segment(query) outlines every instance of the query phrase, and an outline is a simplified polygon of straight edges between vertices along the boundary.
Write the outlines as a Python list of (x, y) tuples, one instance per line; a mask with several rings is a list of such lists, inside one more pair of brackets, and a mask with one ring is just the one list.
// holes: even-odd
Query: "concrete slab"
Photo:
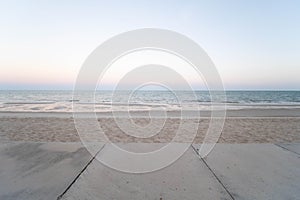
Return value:
[(27, 200), (54, 200), (69, 186), (74, 179), (88, 163), (92, 157), (80, 143), (36, 143), (9, 142), (0, 144), (0, 200), (14, 200), (18, 199)]
[[(133, 174), (120, 172), (107, 167), (102, 164), (98, 161), (94, 160), (67, 192), (62, 199), (69, 200), (82, 200), (86, 199), (93, 200), (99, 199), (103, 200), (120, 199), (140, 200), (141, 199), (161, 200), (170, 199), (176, 200), (189, 199), (193, 200), (198, 199), (232, 199), (226, 191), (207, 167), (202, 160), (199, 159), (194, 150), (190, 147), (187, 151), (181, 158), (171, 165), (158, 171), (142, 174)], [(126, 144), (126, 149), (130, 150), (139, 148), (143, 151), (153, 149), (157, 144)], [(106, 145), (103, 150), (102, 149), (98, 156), (103, 156), (103, 154), (109, 153), (110, 146)]]
[(285, 144), (281, 143), (279, 144), (275, 144), (287, 150), (295, 153), (299, 155), (300, 155), (300, 144), (298, 143)]
[[(204, 160), (216, 175), (224, 186), (235, 199), (259, 199), (270, 199), (274, 200), (291, 199), (300, 199), (300, 160), (298, 155), (285, 150), (273, 144), (217, 144), (211, 153)], [(199, 149), (201, 145), (193, 145), (194, 147)]]

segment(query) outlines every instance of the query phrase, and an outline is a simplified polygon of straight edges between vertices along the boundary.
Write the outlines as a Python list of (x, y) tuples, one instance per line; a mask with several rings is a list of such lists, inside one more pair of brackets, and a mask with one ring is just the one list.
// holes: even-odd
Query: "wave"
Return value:
[(3, 104), (7, 105), (22, 104), (26, 105), (27, 104), (31, 104), (29, 105), (34, 104), (52, 104), (57, 102), (53, 101), (45, 102), (38, 101), (36, 102), (3, 102)]

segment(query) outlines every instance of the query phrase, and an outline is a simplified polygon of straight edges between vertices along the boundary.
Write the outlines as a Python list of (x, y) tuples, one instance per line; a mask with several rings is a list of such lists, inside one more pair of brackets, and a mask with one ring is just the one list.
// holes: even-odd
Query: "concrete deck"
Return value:
[[(0, 200), (16, 200), (63, 199), (67, 200), (102, 199), (156, 199), (160, 200), (169, 199), (265, 199), (300, 199), (300, 157), (299, 152), (300, 144), (218, 144), (206, 159), (198, 158), (197, 151), (201, 146), (194, 144), (183, 156), (173, 164), (159, 171), (143, 174), (132, 174), (119, 172), (103, 165), (95, 159), (78, 143), (25, 143), (7, 142), (0, 144)], [(146, 149), (151, 149), (158, 144), (122, 144), (128, 149), (133, 149), (141, 146)], [(101, 147), (98, 156), (107, 156), (111, 145), (107, 144)]]
[(78, 143), (32, 143), (13, 142), (8, 143), (0, 143), (0, 200), (51, 200), (56, 199), (65, 190), (66, 190), (75, 178), (84, 168), (91, 161), (92, 157), (82, 145)]
[[(193, 149), (189, 148), (185, 154), (176, 162), (168, 167), (158, 171), (144, 174), (131, 174), (119, 172), (106, 167), (96, 160), (94, 160), (88, 168), (66, 194), (63, 199), (73, 200), (90, 199), (99, 199), (103, 200), (118, 199), (138, 200), (145, 199), (152, 199), (156, 200), (165, 199), (184, 199), (188, 200), (203, 199), (232, 199), (226, 191), (206, 166), (196, 155)], [(150, 147), (154, 144), (143, 144), (147, 147)], [(136, 146), (136, 144), (127, 144), (130, 146)]]
[[(236, 144), (232, 145), (228, 144), (217, 144), (211, 153), (203, 161), (207, 163), (211, 170), (219, 179), (234, 199), (250, 199), (254, 200), (269, 199), (275, 200), (292, 199), (300, 199), (300, 156), (294, 153), (273, 144)], [(300, 144), (292, 144), (293, 147), (300, 147)], [(200, 145), (193, 145), (198, 150)]]
[(290, 151), (300, 155), (300, 145), (298, 144), (275, 144), (278, 146), (283, 147), (281, 148), (288, 150), (286, 151)]

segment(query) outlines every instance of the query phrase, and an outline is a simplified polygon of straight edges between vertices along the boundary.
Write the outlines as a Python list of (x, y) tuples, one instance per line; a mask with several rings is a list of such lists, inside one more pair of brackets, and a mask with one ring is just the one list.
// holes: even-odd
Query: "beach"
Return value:
[(0, 200), (300, 200), (300, 1), (98, 1), (2, 1), (0, 8), (1, 42), (0, 57)]
[[(300, 116), (299, 93), (288, 93), (292, 98), (282, 101), (267, 102), (263, 99), (258, 102), (245, 102), (244, 93), (238, 97), (239, 102), (227, 103), (227, 111), (220, 110), (224, 103), (216, 102), (215, 111), (208, 102), (186, 102), (188, 110), (181, 110), (181, 106), (169, 102), (167, 98), (162, 98), (155, 102), (134, 102), (127, 105), (124, 100), (116, 103), (116, 110), (112, 111), (112, 105), (102, 99), (97, 103), (70, 101), (70, 95), (63, 94), (53, 99), (53, 92), (44, 92), (43, 96), (38, 93), (29, 93), (24, 99), (22, 95), (16, 99), (4, 97), (0, 106), (0, 199), (10, 200), (15, 199), (33, 200), (48, 199), (66, 200), (97, 199), (158, 199), (222, 199), (234, 200), (241, 199), (297, 199), (299, 195)], [(205, 140), (212, 121), (218, 120), (222, 126), (220, 135)], [(200, 151), (205, 144), (216, 143), (208, 154), (203, 158)], [(122, 154), (123, 150), (147, 156), (139, 161), (138, 156), (127, 157)], [(136, 127), (142, 138), (132, 134), (132, 125)], [(185, 151), (175, 160), (170, 159), (181, 149)], [(72, 103), (80, 106), (79, 112), (72, 112)], [(169, 154), (159, 154), (169, 145)], [(106, 137), (99, 137), (99, 130), (102, 130)], [(158, 150), (158, 155), (149, 160), (152, 154)], [(182, 123), (188, 125), (180, 129)], [(150, 130), (159, 130), (153, 134)], [(213, 133), (219, 133), (212, 128)], [(265, 95), (258, 92), (260, 97)], [(201, 109), (196, 110), (199, 104)]]
[[(209, 154), (204, 159), (199, 156), (199, 151), (202, 146), (203, 139), (207, 131), (210, 118), (204, 117), (200, 119), (197, 134), (191, 145), (178, 160), (162, 169), (145, 173), (125, 173), (105, 164), (102, 159), (114, 160), (123, 171), (122, 165), (138, 166), (142, 163), (136, 163), (131, 160), (122, 161), (122, 157), (114, 153), (113, 146), (116, 145), (125, 150), (141, 153), (157, 149), (170, 143), (174, 137), (181, 119), (174, 117), (167, 118), (163, 129), (157, 134), (148, 138), (137, 138), (124, 133), (117, 125), (115, 119), (108, 113), (100, 113), (98, 120), (99, 124), (110, 141), (103, 142), (96, 137), (92, 142), (97, 142), (95, 155), (86, 149), (79, 137), (71, 113), (1, 113), (0, 122), (0, 172), (0, 199), (23, 199), (27, 200), (52, 199), (62, 200), (101, 199), (179, 199), (226, 199), (230, 200), (247, 199), (295, 199), (299, 198), (299, 190), (300, 118), (293, 115), (294, 111), (280, 112), (280, 116), (274, 115), (279, 112), (275, 110), (264, 111), (272, 117), (252, 116), (240, 116), (241, 112), (237, 113), (233, 111), (228, 113), (230, 116), (226, 117), (223, 130), (217, 143)], [(142, 113), (136, 113), (139, 117), (132, 118), (132, 122), (140, 126), (146, 126), (150, 120)], [(192, 138), (182, 137), (174, 141), (175, 149)], [(183, 121), (198, 124), (197, 118), (192, 117)], [(141, 166), (149, 166), (153, 164), (146, 159)], [(171, 155), (160, 156), (156, 159), (167, 160)], [(88, 126), (90, 118), (88, 114), (83, 114)], [(128, 118), (118, 117), (120, 121), (128, 122)], [(190, 130), (186, 129), (184, 134), (188, 136)], [(151, 120), (165, 120), (157, 117)]]
[[(227, 111), (227, 115), (221, 135), (217, 143), (281, 143), (300, 142), (300, 113), (298, 109), (279, 110), (275, 109), (266, 109), (258, 111), (256, 110), (232, 111)], [(43, 113), (9, 112), (2, 112), (0, 115), (0, 137), (1, 141), (16, 141), (49, 142), (79, 142), (80, 138), (77, 132), (72, 113)], [(181, 120), (190, 122), (194, 124), (199, 124), (197, 134), (193, 141), (195, 143), (202, 143), (210, 122), (209, 113), (203, 113), (203, 117), (197, 118), (191, 113), (191, 119), (180, 119), (177, 115), (171, 112), (170, 118), (164, 119), (154, 116), (154, 121), (165, 121), (164, 126), (160, 132), (153, 136), (148, 138), (137, 138), (127, 134), (121, 130), (111, 113), (99, 113), (98, 120), (100, 126), (111, 142), (123, 142), (128, 143), (132, 142), (147, 143), (164, 143), (171, 142), (176, 133), (179, 124)], [(140, 126), (145, 126), (150, 122), (146, 112), (136, 112), (132, 116), (132, 122)], [(121, 114), (115, 118), (117, 118), (127, 124), (128, 119)], [(175, 142), (185, 142), (190, 141), (188, 138), (181, 137)], [(186, 130), (186, 135), (194, 134)], [(81, 114), (88, 120), (88, 115)]]

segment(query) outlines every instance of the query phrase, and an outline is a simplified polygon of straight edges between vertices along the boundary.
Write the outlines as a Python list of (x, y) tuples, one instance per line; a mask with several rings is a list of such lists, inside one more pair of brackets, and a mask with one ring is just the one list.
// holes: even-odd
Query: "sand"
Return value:
[[(227, 117), (221, 136), (218, 141), (220, 143), (281, 143), (300, 142), (300, 117)], [(13, 116), (0, 116), (0, 141), (22, 141), (45, 142), (76, 142), (81, 140), (75, 128), (74, 119), (67, 117), (42, 117), (34, 114), (30, 117), (22, 116), (17, 117)], [(109, 117), (98, 119), (100, 125), (111, 142), (124, 142), (165, 143), (171, 141), (178, 129), (180, 119), (176, 118), (168, 118), (162, 130), (157, 134), (148, 138), (138, 138), (125, 134), (117, 125), (114, 119)], [(209, 118), (200, 119), (199, 128), (193, 143), (201, 143), (207, 131), (209, 122)], [(150, 121), (146, 118), (134, 118), (132, 121), (142, 127), (147, 125)], [(175, 142), (187, 142), (192, 134), (187, 128), (186, 133), (187, 137), (181, 137)], [(189, 122), (197, 124), (197, 119), (191, 118)], [(158, 118), (154, 120), (164, 120)], [(123, 119), (125, 124), (127, 119)]]

